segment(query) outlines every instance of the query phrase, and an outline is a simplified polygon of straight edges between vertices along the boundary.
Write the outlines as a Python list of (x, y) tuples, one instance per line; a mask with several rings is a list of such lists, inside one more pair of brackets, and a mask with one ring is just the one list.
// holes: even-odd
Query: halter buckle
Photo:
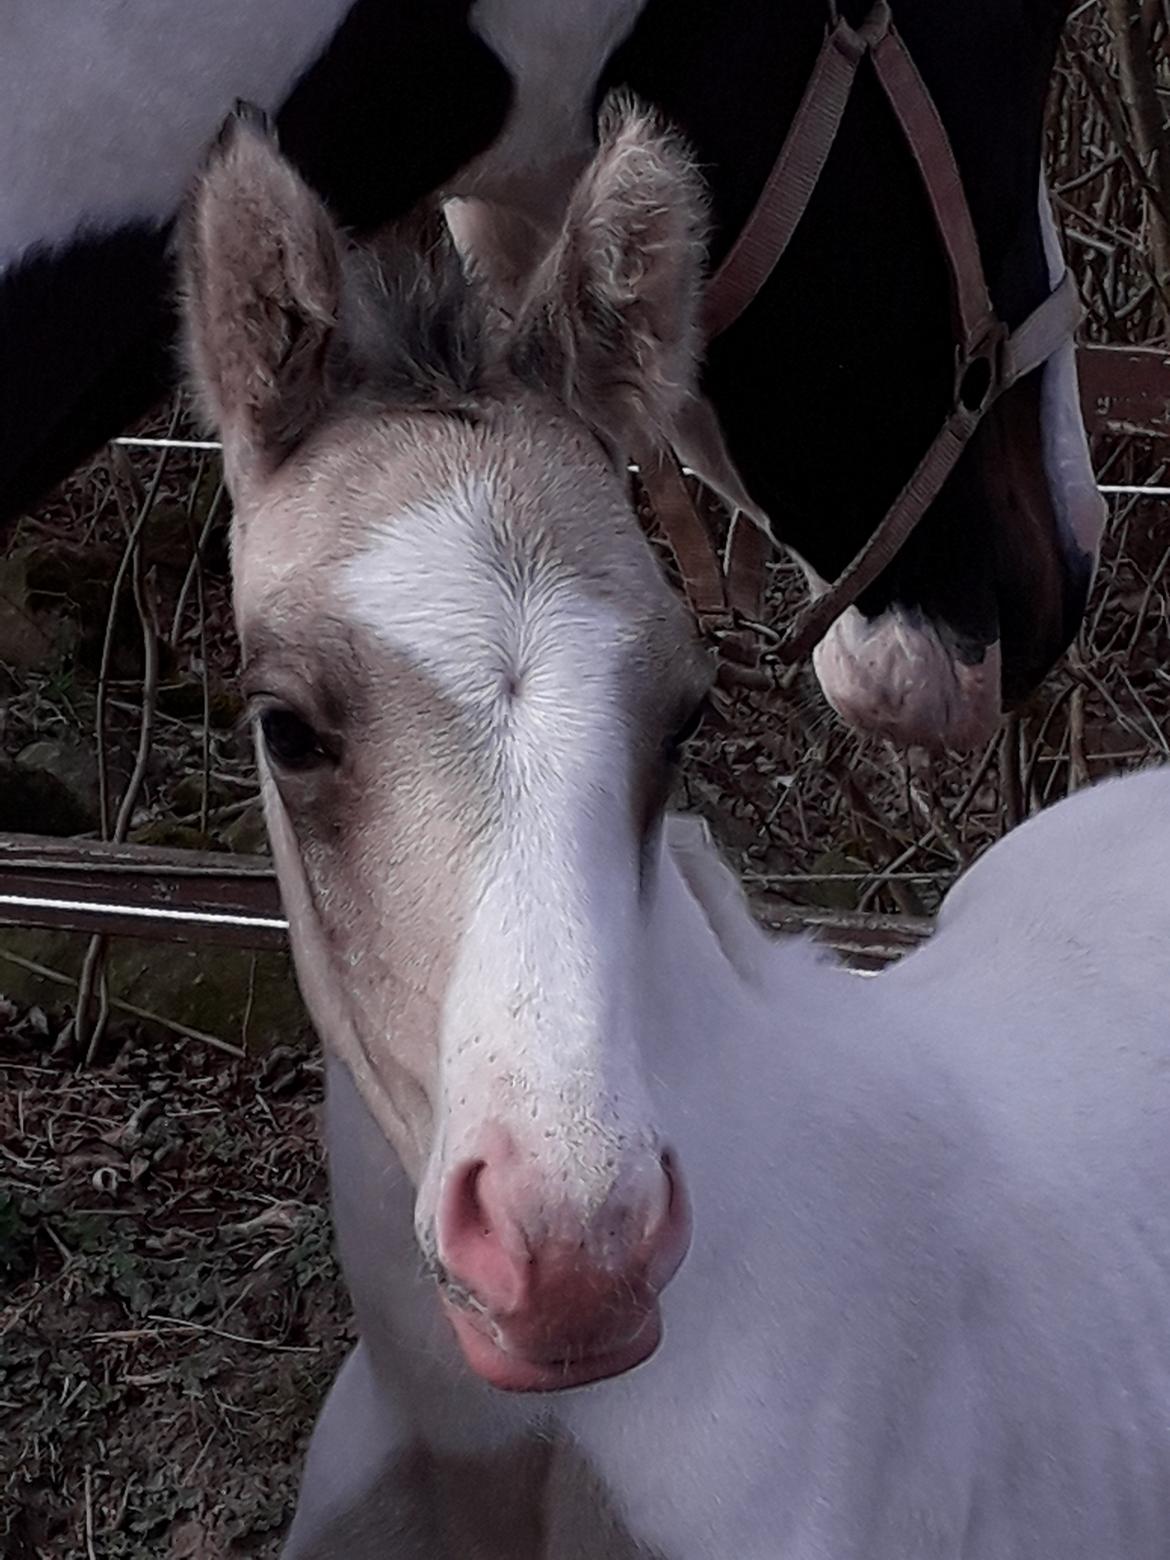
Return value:
[(1009, 333), (1001, 319), (993, 318), (975, 345), (969, 348), (956, 347), (953, 399), (953, 407), (977, 418), (981, 416), (996, 399), (1004, 384), (1004, 352)]

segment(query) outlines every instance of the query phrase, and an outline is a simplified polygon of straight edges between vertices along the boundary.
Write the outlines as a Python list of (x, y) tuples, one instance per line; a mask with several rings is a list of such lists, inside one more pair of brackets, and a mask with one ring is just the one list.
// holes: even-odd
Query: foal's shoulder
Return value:
[(891, 995), (928, 988), (946, 999), (953, 1022), (986, 1027), (1036, 1020), (1051, 1028), (1069, 1023), (1081, 1030), (1103, 1021), (1110, 994), (1127, 993), (1143, 1014), (1170, 994), (1170, 768), (1157, 768), (1095, 785), (1038, 814), (1000, 840), (961, 877), (944, 901), (933, 937), (891, 970)]
[(1033, 816), (998, 842), (960, 879), (946, 899), (938, 921), (941, 929), (979, 912), (990, 913), (1008, 928), (1016, 917), (1025, 921), (1040, 907), (1046, 919), (1074, 915), (1082, 925), (1105, 925), (1109, 914), (1128, 904), (1156, 917), (1170, 912), (1170, 767), (1161, 767), (1098, 783)]

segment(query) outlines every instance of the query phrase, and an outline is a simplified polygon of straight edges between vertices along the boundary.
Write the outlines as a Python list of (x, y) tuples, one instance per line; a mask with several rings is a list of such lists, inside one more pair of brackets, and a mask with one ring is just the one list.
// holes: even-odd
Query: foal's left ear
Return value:
[(606, 105), (601, 118), (599, 150), (575, 187), (562, 231), (537, 271), (519, 310), (510, 358), (521, 379), (535, 380), (561, 398), (625, 455), (668, 437), (677, 414), (695, 389), (702, 345), (699, 320), (705, 252), (706, 202), (702, 183), (680, 138), (631, 102), (621, 99)]
[(180, 238), (184, 320), (194, 385), (224, 442), (226, 467), (233, 486), (264, 476), (278, 465), (319, 419), (329, 399), (327, 356), (336, 328), (341, 296), (342, 238), (321, 202), (278, 151), (267, 120), (259, 111), (241, 103), (226, 123), (193, 190)]

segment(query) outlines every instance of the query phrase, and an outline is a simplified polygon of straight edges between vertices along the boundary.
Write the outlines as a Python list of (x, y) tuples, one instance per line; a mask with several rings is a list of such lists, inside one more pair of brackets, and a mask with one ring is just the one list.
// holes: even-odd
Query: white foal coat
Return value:
[(458, 1354), (414, 1245), (412, 1189), (341, 1065), (330, 1064), (327, 1128), (337, 1233), (363, 1339), (337, 1379), (315, 1432), (285, 1560), (615, 1560), (1163, 1560), (1170, 1551), (1170, 770), (1098, 785), (1028, 822), (985, 856), (951, 893), (932, 941), (876, 980), (854, 980), (803, 941), (767, 939), (697, 824), (670, 819), (663, 848), (663, 904), (647, 970), (663, 1022), (644, 1042), (656, 1111), (687, 1169), (694, 1206), (693, 1248), (663, 1298), (666, 1337), (654, 1358), (623, 1377), (554, 1396), (506, 1397), (473, 1378)]

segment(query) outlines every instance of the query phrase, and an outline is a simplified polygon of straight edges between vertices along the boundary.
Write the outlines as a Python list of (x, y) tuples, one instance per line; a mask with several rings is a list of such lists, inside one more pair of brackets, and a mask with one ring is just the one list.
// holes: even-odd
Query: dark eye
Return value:
[(668, 738), (665, 744), (665, 749), (668, 759), (673, 762), (678, 759), (684, 746), (698, 733), (707, 709), (707, 701), (704, 699), (691, 709)]
[(313, 728), (292, 710), (282, 707), (269, 707), (260, 716), (259, 723), (267, 753), (279, 767), (290, 770), (305, 770), (329, 761), (332, 756)]

